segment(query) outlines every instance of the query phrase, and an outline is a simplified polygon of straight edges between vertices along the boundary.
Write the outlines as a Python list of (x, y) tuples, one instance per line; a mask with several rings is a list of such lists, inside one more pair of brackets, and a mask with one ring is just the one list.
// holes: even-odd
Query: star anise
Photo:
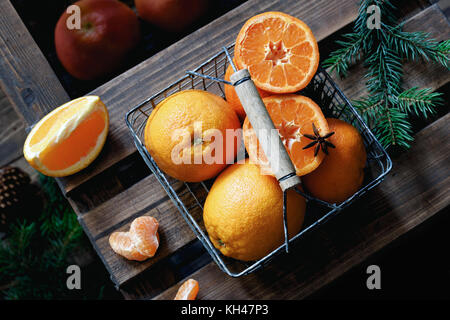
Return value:
[(305, 149), (312, 147), (316, 145), (314, 152), (314, 156), (318, 156), (317, 155), (320, 149), (322, 149), (324, 153), (328, 155), (328, 147), (335, 148), (335, 146), (330, 142), (325, 139), (327, 139), (332, 136), (335, 132), (331, 132), (322, 137), (319, 132), (314, 123), (312, 123), (313, 133), (314, 131), (314, 136), (309, 134), (304, 134), (305, 137), (313, 141), (304, 147), (302, 148)]

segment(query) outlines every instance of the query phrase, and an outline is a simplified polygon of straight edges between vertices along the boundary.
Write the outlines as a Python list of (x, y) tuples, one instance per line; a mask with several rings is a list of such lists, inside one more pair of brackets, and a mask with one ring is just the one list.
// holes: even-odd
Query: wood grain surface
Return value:
[(69, 100), (68, 96), (52, 69), (18, 15), (9, 0), (0, 0), (0, 85), (12, 104), (23, 117), (28, 127), (34, 124), (50, 111)]
[[(179, 216), (171, 201), (165, 194), (165, 192), (156, 180), (154, 176), (150, 175), (140, 182), (127, 189), (113, 198), (82, 215), (80, 219), (99, 254), (102, 258), (117, 285), (122, 285), (151, 266), (169, 256), (192, 241), (195, 237), (183, 219), (168, 220), (169, 224), (162, 223), (162, 228), (168, 227), (166, 247), (170, 241), (174, 241), (174, 246), (169, 245), (169, 249), (161, 252), (161, 256), (142, 264), (129, 262), (113, 254), (107, 242), (109, 234), (118, 229), (127, 228), (133, 218), (149, 212), (159, 213), (154, 207), (165, 206), (167, 211)], [(430, 21), (441, 23), (442, 28), (446, 29), (446, 24), (436, 18), (442, 16), (437, 7), (433, 6), (409, 19), (405, 26), (420, 25), (431, 30)], [(435, 89), (449, 81), (449, 74), (444, 72), (436, 73), (436, 69), (424, 67), (420, 69), (421, 74), (417, 74), (415, 78), (434, 79), (436, 81), (430, 81), (427, 85)], [(361, 92), (365, 86), (360, 81), (355, 86), (355, 79), (350, 77), (340, 82), (348, 88), (359, 87)], [(183, 239), (178, 238), (177, 234), (169, 230), (176, 230), (187, 236)]]
[(23, 119), (12, 106), (10, 102), (7, 98), (2, 89), (0, 89), (0, 166), (5, 165), (21, 157), (23, 144), (26, 138), (25, 123)]
[(350, 23), (356, 17), (358, 5), (355, 0), (337, 1), (318, 0), (320, 1), (296, 0), (277, 1), (273, 0), (250, 0), (188, 36), (114, 79), (92, 92), (92, 94), (99, 95), (107, 106), (110, 114), (110, 133), (99, 159), (80, 173), (64, 179), (60, 179), (63, 188), (67, 193), (120, 160), (136, 151), (124, 120), (126, 112), (139, 103), (184, 75), (186, 70), (192, 69), (219, 51), (224, 46), (232, 43), (241, 27), (246, 20), (255, 14), (270, 10), (275, 10), (287, 12), (305, 21), (310, 27), (318, 40), (322, 39)]
[[(330, 282), (386, 245), (432, 216), (450, 205), (450, 144), (441, 142), (450, 139), (448, 124), (450, 120), (450, 113), (416, 134), (413, 148), (396, 160), (393, 169), (384, 182), (366, 195), (363, 199), (346, 210), (323, 226), (320, 232), (296, 245), (290, 254), (279, 259), (263, 270), (241, 278), (231, 278), (224, 274), (215, 264), (211, 263), (189, 276), (200, 283), (199, 299), (297, 299), (304, 298)], [(182, 281), (154, 299), (173, 299)]]

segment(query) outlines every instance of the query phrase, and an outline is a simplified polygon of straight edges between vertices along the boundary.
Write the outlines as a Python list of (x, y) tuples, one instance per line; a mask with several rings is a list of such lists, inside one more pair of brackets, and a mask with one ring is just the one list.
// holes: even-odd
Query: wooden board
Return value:
[(53, 109), (69, 100), (68, 96), (52, 69), (31, 36), (15, 10), (9, 0), (0, 0), (0, 77), (0, 86), (8, 97), (10, 101), (17, 111), (22, 115), (28, 126), (32, 125)]
[[(184, 75), (186, 70), (192, 69), (219, 51), (223, 46), (231, 44), (234, 40), (240, 28), (247, 19), (258, 13), (270, 10), (275, 10), (287, 12), (304, 20), (311, 28), (318, 40), (323, 39), (351, 22), (356, 17), (358, 5), (356, 1), (332, 1), (322, 0), (318, 1), (296, 0), (277, 1), (271, 0), (250, 0), (204, 27), (150, 58), (97, 89), (91, 93), (100, 96), (107, 106), (110, 113), (110, 134), (100, 158), (88, 168), (80, 173), (64, 179), (60, 179), (63, 188), (67, 193), (120, 160), (136, 151), (124, 120), (126, 112), (139, 103)], [(169, 67), (176, 65), (176, 69)]]
[[(122, 285), (156, 263), (161, 261), (192, 241), (194, 237), (192, 232), (177, 211), (154, 176), (150, 175), (138, 183), (120, 193), (103, 204), (85, 213), (79, 210), (80, 220), (99, 254), (102, 258), (116, 285)], [(144, 263), (135, 263), (126, 261), (112, 252), (107, 241), (110, 233), (117, 230), (126, 230), (132, 219), (140, 215), (148, 214), (152, 212), (158, 215), (163, 211), (165, 220), (161, 225), (161, 229), (168, 228), (167, 237), (161, 247), (168, 246), (168, 250), (161, 251), (157, 258)], [(417, 24), (421, 23), (426, 25), (430, 16), (436, 18), (436, 7), (429, 7), (426, 12), (413, 17), (407, 22), (407, 26), (411, 23)], [(440, 72), (434, 81), (430, 81), (430, 86), (434, 88), (450, 80), (449, 74)], [(417, 78), (421, 77), (430, 79), (434, 70), (423, 68)], [(341, 83), (345, 84), (354, 83), (354, 79), (348, 78)], [(177, 217), (174, 221), (167, 217), (169, 213)], [(180, 238), (176, 232), (186, 235), (185, 238)], [(163, 206), (167, 212), (161, 210)], [(446, 24), (442, 26), (445, 31)]]
[(0, 91), (0, 166), (5, 165), (21, 157), (23, 153), (22, 148), (26, 137), (24, 120), (21, 117), (12, 106), (1, 88)]
[[(450, 35), (450, 29), (445, 19), (442, 19), (442, 14), (435, 6), (431, 6), (418, 14), (410, 18), (404, 27), (412, 31), (414, 27), (420, 28), (432, 31), (438, 29), (442, 31), (443, 35), (439, 34), (436, 36), (441, 37), (446, 35)], [(422, 79), (428, 79), (429, 82), (420, 84), (436, 89), (449, 82), (450, 78), (450, 74), (447, 72), (436, 72), (436, 68), (430, 68), (422, 67), (417, 70), (422, 74), (416, 74), (412, 80), (408, 79), (409, 75), (405, 75), (406, 82)], [(133, 289), (129, 289), (134, 285), (139, 286), (142, 293), (142, 297), (149, 297), (154, 295), (155, 291), (157, 292), (160, 288), (156, 288), (153, 292), (151, 287), (147, 287), (148, 291), (145, 291), (145, 286), (139, 285), (136, 282), (146, 281), (146, 277), (145, 274), (139, 277), (131, 284), (122, 290), (125, 296), (131, 298), (135, 298), (133, 291)], [(355, 85), (355, 79), (350, 77), (341, 81), (341, 83), (347, 88), (352, 88), (351, 83), (354, 87), (358, 87), (360, 91), (352, 91), (362, 93), (364, 89), (364, 84), (359, 83)], [(219, 274), (223, 273), (214, 266)], [(434, 27), (430, 27), (430, 25), (432, 20)]]
[[(241, 278), (231, 278), (225, 274), (212, 262), (188, 277), (198, 280), (200, 285), (199, 299), (297, 299), (304, 298), (341, 275), (352, 267), (363, 261), (372, 254), (432, 216), (450, 205), (450, 144), (441, 142), (450, 139), (448, 124), (450, 120), (450, 114), (448, 114), (424, 129), (415, 136), (415, 142), (411, 150), (395, 160), (393, 169), (384, 182), (369, 193), (365, 197), (322, 227), (321, 232), (298, 244), (290, 255), (282, 257), (261, 271)], [(173, 299), (182, 281), (154, 299)]]

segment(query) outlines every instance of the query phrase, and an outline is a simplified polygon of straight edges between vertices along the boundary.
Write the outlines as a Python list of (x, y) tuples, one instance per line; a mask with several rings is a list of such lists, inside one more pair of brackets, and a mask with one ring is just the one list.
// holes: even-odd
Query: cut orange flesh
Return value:
[[(278, 95), (262, 98), (276, 129), (278, 129), (281, 139), (296, 169), (297, 175), (302, 176), (312, 171), (318, 167), (322, 161), (325, 155), (322, 150), (314, 157), (314, 148), (302, 149), (312, 141), (304, 136), (304, 134), (314, 135), (312, 123), (315, 125), (321, 135), (327, 134), (329, 130), (327, 122), (319, 106), (309, 98), (299, 95), (288, 94), (284, 95)], [(252, 162), (257, 164), (267, 172), (271, 173), (267, 158), (259, 144), (256, 134), (247, 117), (243, 125), (244, 144)]]
[(236, 63), (240, 69), (248, 69), (256, 86), (263, 90), (274, 93), (291, 93), (301, 90), (310, 82), (317, 70), (319, 63), (319, 51), (316, 39), (308, 26), (299, 19), (280, 12), (266, 12), (250, 18), (244, 25), (240, 31), (237, 38), (234, 52)]
[(66, 176), (77, 172), (88, 166), (99, 154), (105, 142), (107, 136), (109, 124), (109, 119), (108, 112), (105, 106), (98, 96), (86, 96), (71, 101), (54, 110), (38, 122), (31, 131), (26, 140), (24, 146), (24, 157), (35, 169), (46, 175), (57, 177)]
[(179, 289), (174, 299), (175, 300), (195, 300), (199, 290), (199, 285), (197, 281), (193, 279), (189, 279), (183, 283)]

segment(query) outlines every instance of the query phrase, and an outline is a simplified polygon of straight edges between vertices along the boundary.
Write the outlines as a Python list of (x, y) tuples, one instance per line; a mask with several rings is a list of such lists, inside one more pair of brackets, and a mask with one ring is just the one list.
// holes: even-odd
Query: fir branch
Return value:
[(373, 94), (379, 93), (383, 93), (386, 95), (398, 94), (400, 90), (400, 86), (402, 79), (403, 73), (401, 60), (395, 52), (383, 42), (379, 44), (377, 49), (366, 59), (365, 63), (368, 67), (368, 71), (365, 78), (368, 78), (367, 85), (368, 90)]
[(323, 66), (331, 72), (335, 71), (338, 74), (346, 78), (349, 65), (358, 61), (361, 57), (361, 53), (363, 45), (370, 32), (366, 32), (364, 36), (360, 38), (360, 35), (352, 33), (343, 35), (346, 41), (335, 41), (343, 47), (331, 53), (330, 57), (323, 62)]
[(384, 39), (389, 45), (392, 48), (401, 56), (409, 60), (416, 60), (420, 58), (424, 59), (426, 61), (433, 61), (442, 65), (446, 68), (449, 68), (450, 40), (439, 42), (432, 38), (428, 32), (405, 32), (401, 30), (401, 25), (397, 27), (392, 27), (386, 24), (382, 24), (384, 31), (383, 35)]
[(352, 101), (352, 106), (356, 109), (363, 119), (371, 128), (378, 117), (378, 115), (380, 108), (384, 103), (383, 98), (378, 95), (372, 95), (370, 96), (361, 98), (361, 99)]
[(386, 146), (395, 145), (407, 148), (411, 147), (410, 146), (409, 142), (413, 141), (411, 126), (409, 123), (407, 115), (400, 110), (395, 108), (385, 106), (382, 113), (380, 112), (375, 128), (375, 133), (379, 140), (381, 144)]
[(420, 89), (416, 87), (414, 87), (404, 91), (397, 96), (390, 97), (392, 104), (396, 106), (405, 113), (409, 114), (413, 113), (418, 116), (423, 115), (426, 119), (429, 114), (434, 114), (437, 106), (443, 105), (444, 102), (442, 97), (442, 93), (433, 92), (431, 88)]

